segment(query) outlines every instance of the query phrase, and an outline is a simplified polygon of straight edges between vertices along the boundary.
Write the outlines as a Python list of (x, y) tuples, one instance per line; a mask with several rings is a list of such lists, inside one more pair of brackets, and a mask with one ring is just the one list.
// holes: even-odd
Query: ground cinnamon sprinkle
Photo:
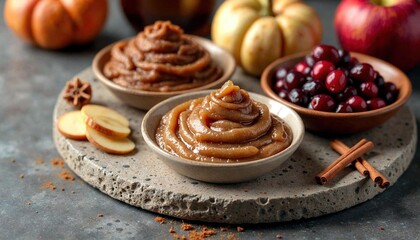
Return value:
[(206, 229), (208, 228), (203, 228), (202, 231), (196, 231), (194, 230), (189, 233), (189, 236), (190, 240), (202, 240), (213, 235), (216, 235), (216, 231), (212, 229), (213, 230)]
[(189, 231), (194, 230), (194, 227), (190, 224), (183, 224), (185, 223), (181, 224), (181, 229), (185, 231)]
[(54, 166), (61, 167), (59, 168), (64, 168), (64, 161), (63, 159), (55, 158), (57, 159), (52, 159), (51, 161), (51, 165)]
[(44, 160), (42, 159), (36, 159), (35, 161), (36, 165), (40, 165), (44, 164)]
[(59, 175), (59, 177), (63, 180), (73, 181), (75, 180), (75, 176), (67, 170), (63, 170)]
[(56, 188), (56, 187), (51, 181), (47, 181), (42, 184), (42, 188), (46, 189), (55, 190)]
[(156, 217), (155, 217), (154, 221), (157, 222), (161, 223), (159, 224), (164, 224), (165, 222), (165, 218), (158, 216)]
[(187, 240), (187, 237), (184, 235), (180, 236), (176, 234), (174, 235), (173, 236), (174, 239)]

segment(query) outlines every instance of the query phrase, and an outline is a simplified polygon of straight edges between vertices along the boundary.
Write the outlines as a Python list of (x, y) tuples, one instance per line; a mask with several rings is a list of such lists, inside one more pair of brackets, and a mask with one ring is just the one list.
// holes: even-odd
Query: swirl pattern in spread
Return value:
[(290, 128), (280, 119), (270, 114), (268, 107), (261, 103), (252, 100), (247, 92), (234, 85), (229, 80), (221, 89), (214, 91), (208, 96), (186, 102), (177, 106), (163, 116), (156, 132), (156, 139), (159, 146), (171, 154), (188, 159), (209, 162), (239, 162), (264, 158), (275, 154), (285, 149), (291, 144), (292, 136)]
[(216, 80), (222, 75), (222, 71), (212, 60), (209, 52), (188, 36), (184, 35), (181, 28), (168, 22), (157, 21), (154, 25), (148, 26), (134, 38), (128, 41), (116, 43), (111, 50), (111, 58), (104, 68), (104, 72), (105, 76), (120, 85), (131, 88), (149, 91), (159, 91), (163, 92), (184, 90), (198, 87)]

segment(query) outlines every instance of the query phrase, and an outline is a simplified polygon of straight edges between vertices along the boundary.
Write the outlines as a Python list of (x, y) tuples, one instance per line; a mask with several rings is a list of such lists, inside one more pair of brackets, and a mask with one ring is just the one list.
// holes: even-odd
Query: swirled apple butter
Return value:
[(212, 92), (208, 96), (188, 101), (177, 106), (163, 116), (155, 134), (156, 141), (160, 147), (171, 154), (187, 159), (199, 161), (219, 163), (241, 162), (265, 158), (280, 152), (289, 146), (292, 140), (292, 132), (285, 122), (276, 116), (272, 115), (266, 105), (251, 99), (249, 93), (228, 81), (219, 89)]
[(104, 68), (104, 75), (116, 83), (126, 87), (140, 90), (166, 92), (183, 90), (195, 88), (207, 84), (216, 80), (222, 75), (222, 71), (212, 59), (210, 53), (203, 47), (189, 36), (183, 34), (183, 30), (179, 27), (168, 22), (158, 21), (155, 24), (148, 26), (134, 38), (128, 41), (119, 42), (112, 47), (111, 52), (111, 58)]

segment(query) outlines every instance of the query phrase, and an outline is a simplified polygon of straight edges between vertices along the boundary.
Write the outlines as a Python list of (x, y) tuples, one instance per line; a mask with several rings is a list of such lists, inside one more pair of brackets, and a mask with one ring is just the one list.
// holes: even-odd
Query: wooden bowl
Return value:
[(297, 113), (290, 108), (268, 97), (250, 92), (250, 95), (253, 100), (263, 103), (267, 105), (271, 113), (283, 119), (288, 125), (292, 131), (293, 137), (291, 145), (282, 151), (272, 156), (266, 158), (250, 161), (238, 163), (219, 163), (203, 162), (186, 159), (170, 154), (159, 147), (156, 142), (155, 133), (163, 115), (176, 106), (189, 100), (194, 99), (208, 95), (212, 91), (206, 90), (207, 91), (194, 92), (181, 95), (168, 99), (158, 104), (148, 111), (143, 119), (141, 129), (143, 138), (150, 149), (160, 156), (159, 159), (175, 171), (190, 178), (202, 181), (214, 183), (234, 183), (247, 181), (258, 177), (270, 172), (281, 165), (284, 162), (295, 152), (302, 141), (304, 136), (304, 128), (302, 120)]
[[(103, 71), (105, 64), (111, 59), (111, 49), (114, 44), (109, 45), (96, 54), (93, 61), (92, 66), (93, 71), (97, 79), (102, 83), (118, 98), (127, 105), (144, 110), (147, 110), (158, 103), (170, 97), (193, 91), (198, 91), (208, 89), (217, 88), (230, 79), (235, 69), (236, 65), (235, 61), (231, 54), (216, 45), (209, 40), (198, 36), (188, 35), (193, 39), (210, 52), (213, 61), (215, 61), (219, 67), (223, 68), (223, 74), (219, 79), (207, 84), (196, 88), (179, 91), (166, 92), (146, 91), (129, 88), (119, 85), (115, 83), (104, 75)], [(129, 41), (130, 39), (122, 40), (122, 42)]]
[(281, 58), (277, 60), (268, 66), (264, 71), (261, 77), (261, 86), (265, 94), (291, 108), (295, 110), (302, 117), (306, 129), (312, 132), (330, 134), (351, 134), (366, 131), (383, 123), (394, 115), (406, 102), (409, 98), (412, 92), (412, 88), (411, 83), (407, 76), (400, 70), (396, 67), (382, 60), (373, 57), (358, 53), (351, 53), (351, 56), (355, 57), (361, 62), (369, 63), (383, 76), (385, 81), (393, 82), (399, 90), (399, 95), (397, 100), (393, 103), (385, 107), (375, 110), (371, 110), (363, 112), (347, 113), (340, 113), (316, 111), (296, 105), (281, 98), (273, 91), (273, 83), (274, 85), (273, 75), (278, 68), (283, 67), (292, 67), (303, 59), (310, 52), (305, 52)]

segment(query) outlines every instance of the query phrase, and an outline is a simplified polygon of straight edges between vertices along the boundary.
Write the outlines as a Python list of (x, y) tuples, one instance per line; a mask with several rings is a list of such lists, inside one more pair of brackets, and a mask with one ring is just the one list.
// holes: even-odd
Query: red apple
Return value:
[(416, 0), (343, 0), (338, 7), (335, 16), (335, 29), (343, 49), (350, 51), (359, 52), (374, 56), (385, 60), (404, 70), (412, 68), (420, 63), (420, 3)]

